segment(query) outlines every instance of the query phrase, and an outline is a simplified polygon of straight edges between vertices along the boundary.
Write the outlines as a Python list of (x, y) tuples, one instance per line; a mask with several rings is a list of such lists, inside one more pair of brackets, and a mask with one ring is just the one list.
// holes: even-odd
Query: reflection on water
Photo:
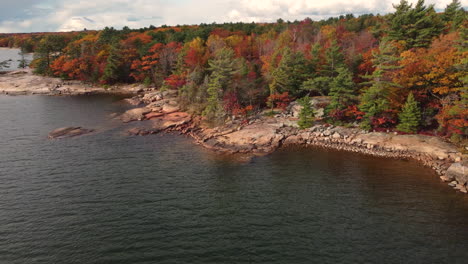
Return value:
[[(412, 162), (373, 158), (354, 154), (316, 149), (285, 149), (265, 157), (255, 158), (251, 163), (240, 163), (219, 157), (193, 144), (190, 139), (175, 135), (159, 135), (143, 137), (126, 137), (120, 123), (109, 118), (109, 114), (123, 111), (126, 107), (110, 97), (55, 97), (35, 96), (7, 97), (0, 98), (0, 258), (4, 263), (381, 263), (464, 263), (468, 256), (468, 200), (466, 196), (455, 192), (439, 181), (432, 171)], [(46, 140), (47, 133), (54, 128), (72, 125), (98, 129), (99, 133), (63, 140)]]

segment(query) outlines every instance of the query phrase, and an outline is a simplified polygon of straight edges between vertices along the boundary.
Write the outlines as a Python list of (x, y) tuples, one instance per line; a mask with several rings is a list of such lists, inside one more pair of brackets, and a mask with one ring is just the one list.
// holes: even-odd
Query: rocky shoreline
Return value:
[(121, 85), (109, 87), (103, 87), (72, 80), (68, 81), (57, 78), (34, 75), (30, 69), (22, 69), (24, 70), (9, 71), (0, 73), (0, 94), (9, 95), (32, 95), (36, 94), (41, 95), (78, 95), (101, 94), (119, 94), (130, 95), (145, 91), (145, 88), (141, 85)]
[(432, 168), (450, 186), (464, 193), (468, 193), (467, 158), (455, 146), (442, 140), (441, 138), (421, 135), (400, 135), (392, 133), (374, 132), (367, 132), (357, 128), (348, 128), (323, 124), (317, 124), (310, 128), (302, 130), (297, 127), (297, 118), (290, 112), (269, 116), (259, 114), (250, 118), (248, 122), (233, 120), (222, 126), (212, 128), (199, 116), (194, 117), (184, 112), (179, 112), (175, 93), (169, 91), (161, 92), (155, 91), (126, 100), (134, 105), (144, 104), (145, 106), (132, 109), (120, 116), (122, 122), (145, 121), (145, 127), (133, 127), (127, 131), (132, 135), (144, 135), (175, 131), (190, 136), (199, 144), (206, 148), (223, 154), (266, 155), (282, 147), (293, 146), (311, 146), (389, 158), (415, 160), (428, 167)]
[[(252, 156), (269, 154), (281, 147), (294, 146), (311, 146), (389, 158), (415, 160), (428, 167), (432, 168), (450, 186), (464, 193), (468, 193), (468, 156), (464, 155), (453, 145), (437, 137), (418, 135), (399, 135), (391, 133), (373, 132), (367, 132), (357, 128), (336, 127), (331, 125), (318, 123), (309, 129), (300, 130), (297, 125), (297, 110), (293, 104), (288, 111), (272, 116), (259, 113), (248, 120), (233, 120), (222, 126), (212, 128), (200, 117), (181, 112), (177, 100), (177, 91), (160, 91), (146, 88), (141, 85), (123, 85), (106, 88), (87, 85), (77, 81), (64, 81), (60, 79), (33, 75), (30, 70), (19, 70), (0, 75), (0, 94), (15, 95), (33, 94), (54, 95), (118, 94), (136, 95), (134, 97), (125, 99), (125, 102), (135, 107), (127, 111), (118, 117), (122, 122), (145, 121), (143, 126), (135, 126), (127, 131), (129, 135), (144, 135), (175, 131), (190, 136), (199, 144), (208, 149), (221, 153), (232, 155), (238, 154)], [(51, 132), (50, 138), (59, 138), (75, 136), (84, 134), (94, 131), (72, 127)], [(317, 98), (319, 104), (323, 104), (323, 98)], [(324, 109), (317, 109), (320, 114)]]

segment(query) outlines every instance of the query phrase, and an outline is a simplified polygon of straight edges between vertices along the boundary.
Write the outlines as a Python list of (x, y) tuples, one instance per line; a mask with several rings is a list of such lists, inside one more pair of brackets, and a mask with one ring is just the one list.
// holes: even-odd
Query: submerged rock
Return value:
[(52, 139), (56, 139), (70, 137), (78, 136), (90, 133), (94, 131), (93, 129), (87, 129), (79, 127), (62, 127), (64, 128), (59, 128), (52, 131), (48, 134), (48, 138)]

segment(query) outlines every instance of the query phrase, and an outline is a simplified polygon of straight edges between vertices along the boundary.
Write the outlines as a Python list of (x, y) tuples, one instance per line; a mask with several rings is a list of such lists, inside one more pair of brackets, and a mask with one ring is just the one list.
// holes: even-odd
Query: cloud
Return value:
[[(316, 20), (333, 16), (350, 13), (358, 15), (365, 13), (387, 13), (393, 10), (392, 4), (400, 0), (354, 0), (350, 1), (342, 0), (202, 0), (64, 0), (0, 0), (0, 32), (62, 31), (89, 29), (100, 29), (106, 26), (138, 28), (153, 25), (157, 26), (165, 24), (169, 25), (240, 21), (247, 22), (267, 22), (282, 18), (288, 20), (299, 20), (309, 17)], [(453, 0), (425, 0), (429, 4), (435, 4), (435, 8), (442, 9)], [(462, 5), (467, 6), (468, 0), (461, 0)], [(417, 0), (410, 0), (413, 4)]]
[[(228, 14), (229, 18), (236, 21), (273, 21), (279, 18), (290, 20), (301, 19), (308, 17), (315, 19), (319, 19), (351, 13), (358, 15), (366, 13), (382, 14), (394, 11), (393, 5), (401, 2), (398, 0), (385, 1), (379, 0), (355, 0), (351, 1), (339, 0), (330, 0), (326, 1), (320, 0), (241, 0), (232, 3), (233, 8)], [(453, 0), (427, 0), (425, 4), (434, 4), (436, 9), (442, 10)], [(465, 7), (467, 3), (467, 0), (461, 2)], [(416, 0), (410, 0), (409, 3), (416, 3)]]

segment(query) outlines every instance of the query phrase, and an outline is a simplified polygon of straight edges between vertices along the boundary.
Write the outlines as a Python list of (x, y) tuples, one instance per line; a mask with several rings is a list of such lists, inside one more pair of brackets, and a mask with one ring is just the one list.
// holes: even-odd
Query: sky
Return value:
[[(112, 26), (119, 29), (125, 26), (132, 28), (166, 25), (233, 22), (271, 22), (281, 18), (285, 20), (301, 20), (307, 17), (316, 20), (351, 13), (358, 15), (366, 13), (383, 14), (394, 11), (392, 4), (397, 4), (401, 0), (171, 0), (15, 0), (0, 0), (0, 33), (27, 32), (70, 31), (88, 29), (101, 29), (107, 26)], [(426, 0), (426, 4), (434, 4), (437, 10), (442, 10), (453, 0)], [(460, 0), (465, 9), (468, 5), (468, 0)], [(418, 0), (409, 0), (414, 4)]]

